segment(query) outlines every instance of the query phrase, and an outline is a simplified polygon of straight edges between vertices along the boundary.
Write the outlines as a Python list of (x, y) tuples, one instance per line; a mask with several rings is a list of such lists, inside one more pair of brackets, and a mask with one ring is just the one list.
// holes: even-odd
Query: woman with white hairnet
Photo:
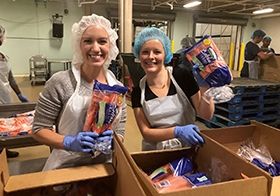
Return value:
[[(93, 14), (90, 16), (83, 16), (79, 23), (75, 23), (72, 27), (72, 44), (74, 52), (72, 63), (72, 70), (61, 71), (55, 74), (47, 81), (44, 89), (40, 94), (35, 113), (33, 128), (33, 137), (38, 141), (51, 147), (52, 151), (45, 165), (43, 170), (47, 170), (106, 162), (111, 161), (111, 155), (101, 154), (95, 158), (91, 156), (92, 148), (97, 141), (101, 142), (108, 139), (111, 140), (113, 131), (108, 130), (99, 135), (94, 132), (84, 132), (83, 127), (85, 122), (86, 114), (92, 96), (93, 88), (93, 84), (95, 79), (104, 84), (112, 86), (116, 84), (122, 85), (108, 68), (111, 61), (115, 59), (118, 53), (118, 49), (116, 45), (117, 34), (111, 27), (111, 23), (103, 17)], [(122, 140), (124, 135), (126, 116), (126, 104), (123, 100), (122, 108), (113, 125), (113, 129)], [(53, 131), (53, 125), (55, 125), (55, 131)]]
[(244, 61), (240, 76), (243, 77), (248, 77), (254, 79), (258, 79), (258, 66), (259, 58), (263, 60), (265, 60), (269, 58), (275, 54), (271, 53), (273, 52), (267, 53), (262, 52), (258, 44), (262, 41), (266, 34), (266, 32), (260, 29), (256, 30), (255, 30), (251, 36), (251, 39), (253, 39), (246, 44), (245, 49)]
[[(13, 103), (12, 92), (12, 88), (15, 93), (16, 93), (18, 97), (21, 102), (28, 102), (28, 100), (21, 92), (13, 76), (11, 69), (11, 65), (9, 57), (4, 54), (5, 53), (0, 52), (0, 100), (0, 104), (11, 103)], [(0, 25), (0, 46), (2, 46), (5, 40), (6, 35), (6, 31), (4, 27)]]
[[(200, 88), (194, 77), (187, 70), (177, 67), (166, 66), (171, 60), (173, 56), (170, 50), (171, 44), (170, 40), (164, 32), (159, 29), (153, 27), (143, 29), (135, 39), (133, 52), (135, 57), (139, 59), (146, 74), (140, 81), (138, 86), (134, 87), (132, 93), (132, 105), (137, 123), (143, 137), (142, 146), (142, 150), (151, 150), (162, 149), (179, 148), (187, 146), (193, 146), (197, 144), (201, 145), (205, 142), (199, 133), (199, 129), (195, 124), (195, 115), (197, 113), (201, 117), (207, 120), (212, 118), (214, 110), (214, 104), (212, 98), (202, 94), (210, 87), (203, 85)], [(204, 80), (199, 78), (201, 84)]]
[[(12, 90), (15, 92), (21, 102), (28, 102), (28, 100), (21, 92), (19, 88), (11, 70), (11, 63), (9, 57), (4, 54), (5, 53), (0, 52), (0, 104), (6, 104), (13, 103)], [(0, 46), (2, 46), (5, 40), (6, 35), (6, 31), (4, 27), (0, 25)], [(6, 153), (8, 158), (12, 158), (16, 157), (20, 154), (19, 153), (15, 151), (6, 150)], [(2, 149), (0, 149), (1, 153)]]

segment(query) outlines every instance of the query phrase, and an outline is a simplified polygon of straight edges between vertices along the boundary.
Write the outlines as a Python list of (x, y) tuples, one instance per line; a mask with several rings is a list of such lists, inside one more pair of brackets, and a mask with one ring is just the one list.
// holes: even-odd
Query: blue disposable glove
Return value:
[(113, 132), (112, 130), (107, 130), (103, 132), (103, 134), (102, 132), (98, 138), (97, 137), (98, 142), (103, 142), (105, 140), (112, 140), (112, 136)]
[(21, 93), (17, 95), (20, 101), (23, 102), (29, 102), (27, 98), (22, 94)]
[(80, 132), (75, 136), (65, 136), (63, 141), (63, 145), (65, 149), (70, 151), (81, 152), (90, 153), (92, 150), (92, 148), (97, 141), (98, 134), (95, 132)]
[(198, 145), (202, 146), (204, 142), (204, 139), (200, 136), (198, 132), (200, 132), (199, 128), (195, 125), (191, 124), (183, 126), (176, 126), (174, 131), (174, 135), (175, 137), (180, 139), (185, 143), (190, 146), (195, 146), (193, 145), (200, 144)]
[(192, 68), (192, 72), (197, 81), (198, 85), (199, 86), (201, 87), (208, 86), (208, 83), (203, 78), (200, 74), (199, 64), (195, 64)]

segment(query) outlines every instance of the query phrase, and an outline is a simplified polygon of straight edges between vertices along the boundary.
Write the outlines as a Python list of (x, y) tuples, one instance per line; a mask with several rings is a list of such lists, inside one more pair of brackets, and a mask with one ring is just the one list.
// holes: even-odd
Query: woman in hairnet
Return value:
[[(98, 80), (100, 83), (107, 84), (111, 86), (116, 84), (124, 86), (115, 78), (113, 73), (108, 68), (111, 61), (115, 59), (118, 53), (118, 49), (116, 45), (117, 34), (111, 27), (111, 23), (103, 17), (93, 14), (90, 16), (83, 16), (79, 23), (75, 23), (72, 27), (72, 44), (74, 52), (72, 63), (72, 70), (61, 71), (55, 74), (47, 81), (44, 89), (40, 94), (35, 113), (33, 128), (33, 137), (38, 141), (51, 147), (52, 151), (45, 165), (43, 170), (50, 170), (54, 169), (106, 162), (111, 161), (111, 155), (101, 154), (95, 158), (92, 158), (92, 148), (97, 141), (101, 142), (106, 139), (112, 139), (112, 130), (108, 130), (100, 135), (94, 132), (84, 132), (83, 129), (87, 111), (92, 96), (94, 79)], [(122, 108), (113, 125), (113, 129), (122, 140), (124, 135), (126, 116), (126, 104), (123, 100)], [(53, 125), (55, 125), (55, 131), (53, 131)]]
[[(0, 104), (6, 104), (13, 103), (12, 89), (15, 92), (21, 102), (28, 102), (28, 100), (21, 92), (19, 88), (11, 70), (11, 65), (9, 57), (4, 54), (5, 53), (0, 52)], [(4, 42), (6, 36), (6, 32), (7, 32), (4, 27), (0, 25), (0, 46), (2, 46)], [(10, 158), (18, 157), (19, 153), (15, 151), (6, 150), (7, 157)], [(3, 149), (0, 149), (1, 153)]]
[[(28, 102), (28, 100), (21, 92), (13, 76), (11, 69), (11, 65), (10, 60), (6, 55), (1, 52), (0, 53), (0, 104), (13, 103), (12, 92), (12, 88), (15, 93), (16, 93), (18, 97), (21, 102)], [(4, 27), (0, 25), (0, 46), (2, 46), (4, 42), (6, 35), (6, 31)]]
[(240, 76), (243, 77), (248, 77), (254, 79), (258, 79), (258, 62), (259, 58), (263, 60), (267, 59), (275, 54), (271, 53), (273, 52), (267, 53), (262, 52), (259, 46), (258, 45), (263, 39), (266, 34), (265, 31), (261, 30), (255, 30), (251, 36), (251, 38), (252, 40), (247, 43), (245, 47), (245, 53), (244, 57), (245, 61), (244, 61)]
[(201, 145), (205, 142), (199, 133), (199, 129), (195, 124), (196, 113), (202, 118), (209, 120), (212, 118), (214, 111), (214, 104), (212, 98), (203, 94), (209, 87), (205, 81), (196, 73), (197, 81), (187, 70), (176, 67), (166, 66), (171, 60), (173, 56), (170, 50), (171, 44), (170, 40), (162, 30), (153, 27), (143, 29), (135, 39), (133, 51), (135, 57), (139, 59), (146, 74), (132, 92), (132, 105), (137, 123), (143, 137), (142, 146), (142, 150), (151, 150), (162, 149), (179, 148), (187, 146)]
[(266, 53), (270, 53), (271, 52), (275, 54), (275, 50), (272, 48), (270, 46), (272, 39), (272, 37), (270, 36), (265, 36), (262, 41), (261, 51)]

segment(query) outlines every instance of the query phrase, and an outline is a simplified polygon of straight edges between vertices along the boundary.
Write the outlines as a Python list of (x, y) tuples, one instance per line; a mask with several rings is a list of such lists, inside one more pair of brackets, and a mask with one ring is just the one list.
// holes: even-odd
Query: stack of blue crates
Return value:
[(278, 128), (280, 121), (280, 83), (241, 77), (242, 78), (234, 78), (230, 86), (233, 91), (235, 95), (229, 102), (215, 104), (215, 110), (213, 118), (209, 121), (206, 121), (197, 116), (196, 120), (204, 124), (210, 128), (220, 128), (224, 127), (245, 125), (249, 124), (252, 119)]

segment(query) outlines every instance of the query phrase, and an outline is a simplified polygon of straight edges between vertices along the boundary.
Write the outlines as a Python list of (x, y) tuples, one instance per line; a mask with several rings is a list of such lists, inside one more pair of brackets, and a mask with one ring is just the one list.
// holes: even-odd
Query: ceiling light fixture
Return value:
[(265, 9), (261, 9), (253, 12), (253, 14), (260, 14), (269, 13), (275, 11), (271, 8), (267, 8)]
[(203, 2), (199, 1), (195, 1), (188, 3), (183, 6), (185, 8), (190, 8), (201, 4)]

